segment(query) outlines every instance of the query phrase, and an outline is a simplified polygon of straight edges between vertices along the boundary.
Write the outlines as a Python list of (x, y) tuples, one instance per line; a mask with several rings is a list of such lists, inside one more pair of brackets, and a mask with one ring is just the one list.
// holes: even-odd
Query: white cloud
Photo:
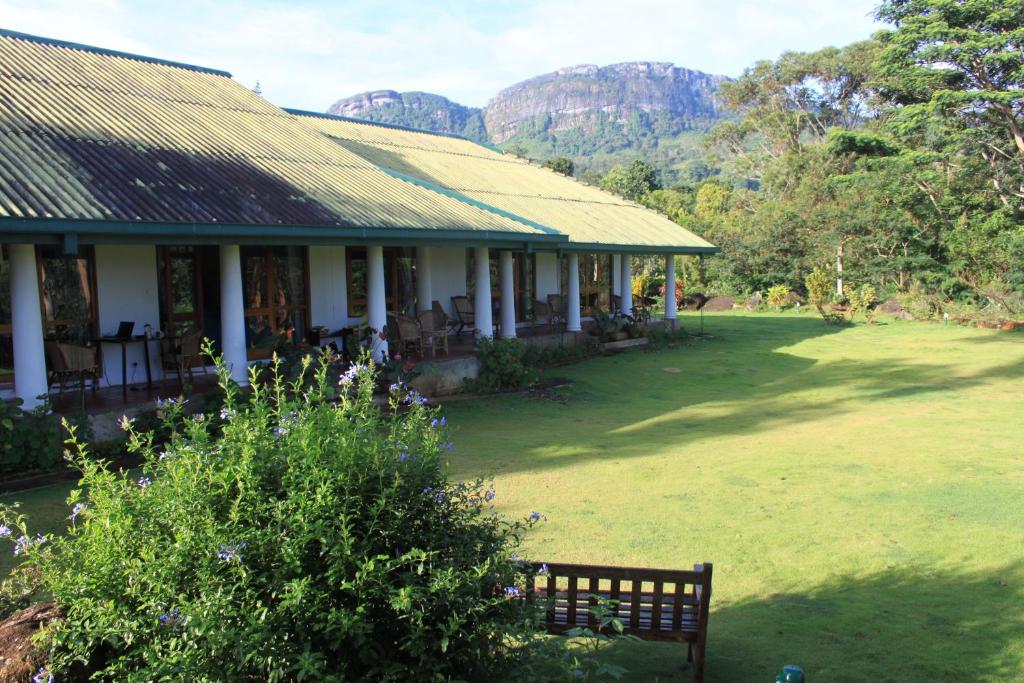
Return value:
[(124, 0), (0, 0), (0, 21), (7, 28), (228, 70), (247, 86), (260, 79), (266, 98), (282, 105), (323, 111), (336, 98), (371, 89), (424, 90), (443, 94), (463, 103), (480, 106), (503, 86), (564, 66), (582, 63), (604, 64), (636, 60), (667, 61), (708, 72), (737, 75), (756, 59), (773, 58), (786, 49), (807, 50), (867, 38), (875, 27), (867, 16), (876, 0), (721, 0), (713, 3), (703, 0), (537, 0), (452, 4), (394, 0), (389, 3), (322, 2), (177, 0), (174, 4)]

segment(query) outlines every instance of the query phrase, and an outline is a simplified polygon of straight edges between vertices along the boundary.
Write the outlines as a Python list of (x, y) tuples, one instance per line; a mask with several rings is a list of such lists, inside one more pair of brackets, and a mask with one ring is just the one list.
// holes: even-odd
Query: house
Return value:
[[(197, 331), (215, 340), (237, 380), (245, 382), (247, 363), (261, 356), (261, 340), (283, 334), (303, 335), (314, 326), (335, 330), (362, 319), (382, 330), (389, 312), (428, 309), (435, 300), (447, 306), (452, 296), (473, 294), (480, 333), (514, 336), (533, 300), (561, 291), (568, 299), (567, 330), (579, 331), (582, 313), (610, 304), (614, 292), (630, 297), (630, 253), (664, 254), (671, 269), (674, 254), (713, 253), (716, 248), (653, 211), (461, 138), (276, 108), (220, 71), (0, 30), (0, 396), (20, 396), (29, 407), (48, 391), (47, 350), (54, 339), (88, 341), (112, 334), (122, 320), (178, 338)], [(100, 344), (104, 384), (128, 384), (161, 371), (159, 353), (147, 340), (124, 335)], [(492, 297), (499, 300), (500, 321), (492, 321)]]

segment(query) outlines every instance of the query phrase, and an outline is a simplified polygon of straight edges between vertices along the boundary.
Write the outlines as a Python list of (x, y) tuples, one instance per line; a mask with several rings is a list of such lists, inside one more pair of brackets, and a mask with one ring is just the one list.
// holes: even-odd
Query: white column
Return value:
[(675, 254), (665, 254), (665, 311), (664, 318), (667, 320), (675, 321), (677, 317), (676, 292)]
[(516, 319), (514, 277), (514, 259), (512, 251), (502, 250), (499, 254), (501, 284), (501, 333), (504, 338), (516, 338)]
[(491, 287), (489, 261), (489, 248), (476, 248), (474, 253), (475, 269), (475, 286), (474, 309), (475, 325), (480, 334), (485, 337), (493, 337), (493, 330), (491, 300)]
[[(368, 326), (379, 333), (385, 329), (387, 322), (387, 309), (383, 252), (383, 246), (367, 246), (368, 269), (367, 282), (367, 306)], [(376, 362), (382, 360), (388, 355), (388, 345), (386, 340), (381, 340), (378, 336), (371, 344), (371, 355)]]
[(632, 315), (632, 284), (631, 257), (628, 253), (620, 255), (621, 265), (621, 273), (620, 277), (621, 295), (621, 308), (624, 315)]
[(580, 311), (581, 307), (580, 294), (579, 262), (578, 253), (569, 251), (567, 265), (568, 287), (566, 302), (566, 314), (567, 332), (577, 332), (581, 331)]
[(222, 354), (233, 379), (240, 385), (246, 385), (248, 381), (248, 367), (245, 334), (245, 320), (240, 247), (236, 245), (223, 245), (219, 248), (221, 301), (221, 332)]
[(416, 248), (416, 281), (417, 303), (417, 311), (421, 312), (431, 310), (433, 297), (432, 294), (432, 279), (431, 248), (426, 246)]
[(10, 296), (15, 382), (15, 395), (23, 400), (23, 408), (32, 410), (42, 402), (36, 397), (47, 393), (48, 389), (38, 278), (34, 244), (9, 244), (10, 268)]

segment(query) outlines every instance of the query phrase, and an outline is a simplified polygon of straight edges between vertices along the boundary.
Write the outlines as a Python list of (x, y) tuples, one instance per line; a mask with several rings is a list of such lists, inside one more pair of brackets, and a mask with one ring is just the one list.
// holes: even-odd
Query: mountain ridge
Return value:
[(581, 173), (600, 173), (616, 163), (639, 157), (648, 158), (670, 182), (687, 173), (686, 165), (696, 161), (696, 145), (702, 133), (724, 117), (716, 94), (719, 86), (729, 78), (677, 66), (668, 62), (635, 61), (607, 65), (579, 64), (565, 67), (521, 81), (500, 90), (484, 107), (469, 107), (438, 94), (419, 91), (374, 90), (339, 99), (327, 109), (328, 113), (440, 132), (458, 134), (478, 142), (501, 145), (505, 149), (524, 156), (541, 157), (566, 156), (573, 159)]

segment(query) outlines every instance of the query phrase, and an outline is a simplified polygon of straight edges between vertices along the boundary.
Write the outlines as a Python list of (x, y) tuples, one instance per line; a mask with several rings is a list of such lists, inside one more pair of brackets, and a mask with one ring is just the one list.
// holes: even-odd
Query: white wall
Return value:
[(556, 254), (552, 253), (538, 252), (536, 256), (536, 299), (546, 303), (548, 294), (558, 294), (560, 286), (560, 276), (558, 258)]
[[(152, 245), (96, 245), (95, 250), (99, 331), (101, 335), (114, 335), (120, 322), (130, 320), (135, 322), (134, 334), (142, 334), (146, 323), (159, 330), (159, 309), (156, 247)], [(121, 346), (116, 344), (102, 344), (104, 384), (121, 385)], [(127, 375), (129, 383), (141, 383), (145, 381), (144, 349), (141, 343), (132, 343), (127, 346)], [(159, 343), (150, 341), (150, 362), (154, 380), (160, 379)]]
[(466, 250), (462, 248), (432, 248), (432, 297), (439, 302), (449, 316), (454, 317), (455, 313), (451, 303), (451, 296), (466, 295)]
[(323, 326), (332, 331), (356, 323), (359, 319), (350, 319), (348, 315), (347, 285), (345, 251), (345, 246), (309, 246), (309, 266), (311, 321), (312, 326)]

